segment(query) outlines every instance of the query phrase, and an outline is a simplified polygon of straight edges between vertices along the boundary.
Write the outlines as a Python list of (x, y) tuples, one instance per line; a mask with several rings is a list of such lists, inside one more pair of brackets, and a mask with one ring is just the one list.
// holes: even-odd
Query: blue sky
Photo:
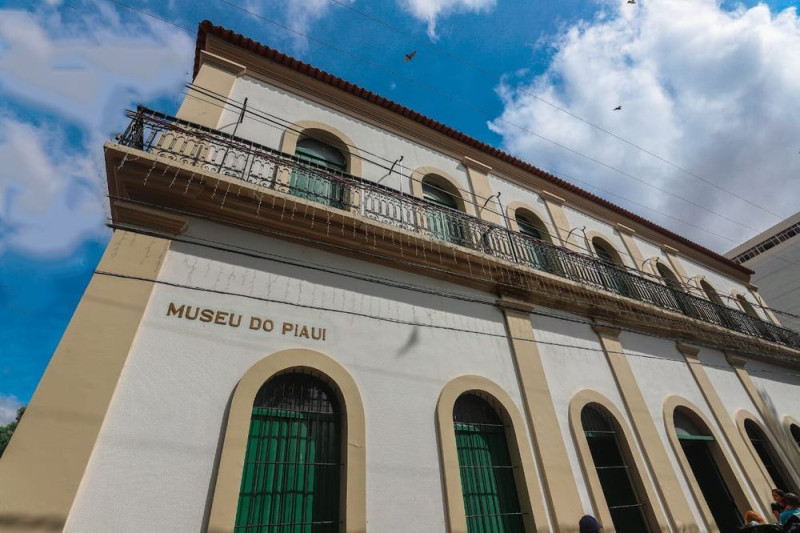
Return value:
[[(800, 58), (800, 21), (791, 2), (715, 2), (711, 0), (615, 0), (208, 0), (200, 3), (183, 0), (49, 0), (0, 2), (0, 238), (0, 424), (29, 399), (109, 239), (101, 144), (125, 126), (124, 110), (141, 103), (174, 114), (190, 76), (197, 23), (207, 18), (372, 90), (540, 166), (717, 251), (724, 251), (798, 210), (800, 158)], [(404, 64), (402, 56), (416, 49), (415, 60)]]

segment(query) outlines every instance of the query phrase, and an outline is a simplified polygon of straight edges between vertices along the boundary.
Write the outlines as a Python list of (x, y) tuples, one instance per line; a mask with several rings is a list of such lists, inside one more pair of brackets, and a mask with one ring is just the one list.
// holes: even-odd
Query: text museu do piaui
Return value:
[(321, 341), (326, 341), (326, 329), (305, 324), (286, 321), (277, 322), (267, 318), (251, 316), (245, 321), (242, 314), (183, 304), (180, 305), (170, 302), (166, 313), (166, 317), (172, 317), (235, 328), (243, 327), (252, 330), (266, 332), (278, 332), (283, 335)]

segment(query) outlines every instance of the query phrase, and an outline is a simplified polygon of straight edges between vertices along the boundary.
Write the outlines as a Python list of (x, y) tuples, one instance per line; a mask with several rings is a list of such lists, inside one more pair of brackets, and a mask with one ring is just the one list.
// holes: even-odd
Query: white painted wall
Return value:
[[(238, 380), (254, 363), (277, 351), (298, 346), (316, 349), (339, 361), (352, 375), (359, 388), (366, 409), (368, 517), (371, 532), (443, 531), (445, 519), (434, 416), (438, 397), (445, 384), (459, 375), (479, 374), (501, 385), (522, 411), (519, 390), (500, 311), (496, 307), (412, 292), (365, 281), (176, 242), (167, 256), (160, 277), (160, 281), (223, 292), (219, 294), (157, 284), (122, 375), (67, 525), (67, 531), (200, 531), (203, 524), (226, 405)], [(306, 264), (353, 270), (477, 296), (486, 296), (442, 283), (193, 220), (192, 234), (291, 258)], [(240, 313), (326, 327), (328, 342), (315, 341), (165, 316), (170, 301)]]
[[(546, 377), (555, 408), (562, 436), (577, 484), (584, 512), (590, 514), (595, 514), (592, 505), (587, 482), (581, 467), (576, 444), (571, 431), (569, 417), (569, 406), (574, 395), (585, 389), (596, 391), (607, 398), (624, 416), (620, 423), (632, 429), (632, 425), (598, 338), (589, 325), (577, 323), (569, 320), (576, 318), (567, 316), (563, 319), (554, 317), (534, 316), (532, 320)], [(638, 441), (628, 443), (633, 453), (638, 453), (642, 457)], [(640, 472), (643, 479), (652, 479), (649, 471)], [(658, 507), (664, 504), (659, 500), (650, 504)]]
[[(716, 434), (720, 437), (721, 431), (715, 422), (711, 412), (683, 357), (678, 351), (673, 341), (626, 332), (621, 335), (621, 342), (629, 359), (633, 372), (655, 424), (683, 492), (686, 496), (695, 518), (697, 524), (704, 524), (703, 520), (671, 444), (667, 436), (663, 410), (664, 403), (672, 395), (682, 397), (695, 405), (709, 421)], [(743, 479), (737, 465), (731, 465), (739, 479)], [(728, 449), (725, 442), (721, 441), (719, 446)]]
[[(456, 180), (466, 202), (472, 200), (463, 193), (471, 190), (465, 169), (458, 159), (443, 154), (342, 113), (323, 106), (253, 78), (245, 76), (237, 79), (232, 90), (231, 99), (240, 102), (248, 97), (248, 107), (259, 112), (273, 114), (281, 120), (281, 125), (267, 124), (247, 117), (239, 127), (236, 135), (276, 149), (280, 148), (282, 136), (286, 128), (285, 123), (292, 124), (302, 121), (322, 122), (339, 130), (347, 136), (358, 149), (363, 157), (362, 178), (396, 189), (400, 188), (400, 178), (396, 172), (389, 176), (387, 168), (402, 155), (404, 160), (395, 170), (401, 170), (406, 178), (403, 183), (403, 191), (408, 193), (410, 189), (408, 178), (413, 171), (421, 167), (434, 167), (447, 173)], [(233, 123), (238, 119), (239, 111), (226, 109), (220, 120), (220, 126)]]

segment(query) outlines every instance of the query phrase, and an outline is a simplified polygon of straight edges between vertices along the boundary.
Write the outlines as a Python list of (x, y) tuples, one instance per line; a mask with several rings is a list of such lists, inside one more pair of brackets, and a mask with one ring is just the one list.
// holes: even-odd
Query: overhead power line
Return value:
[[(716, 189), (732, 196), (745, 203), (777, 218), (783, 219), (784, 217), (767, 208), (757, 204), (749, 199), (721, 186), (706, 178), (645, 148), (638, 144), (584, 118), (579, 115), (541, 97), (535, 93), (524, 88), (517, 88), (518, 91), (528, 95), (540, 102), (583, 123), (652, 157), (678, 170), (711, 186)], [(465, 59), (433, 43), (426, 39), (422, 39), (415, 36), (351, 5), (337, 0), (328, 0), (331, 2), (363, 17), (436, 52), (443, 56), (460, 63), (495, 80), (502, 78), (503, 73), (492, 71)]]

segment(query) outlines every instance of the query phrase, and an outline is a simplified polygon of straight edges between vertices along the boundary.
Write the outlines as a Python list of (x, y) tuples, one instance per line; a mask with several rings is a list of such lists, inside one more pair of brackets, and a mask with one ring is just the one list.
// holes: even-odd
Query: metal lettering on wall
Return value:
[(326, 329), (305, 324), (285, 321), (275, 321), (269, 318), (251, 316), (245, 321), (244, 315), (235, 313), (183, 304), (179, 305), (170, 302), (165, 316), (179, 318), (235, 328), (241, 328), (270, 333), (279, 333), (283, 335), (322, 341), (326, 341)]

